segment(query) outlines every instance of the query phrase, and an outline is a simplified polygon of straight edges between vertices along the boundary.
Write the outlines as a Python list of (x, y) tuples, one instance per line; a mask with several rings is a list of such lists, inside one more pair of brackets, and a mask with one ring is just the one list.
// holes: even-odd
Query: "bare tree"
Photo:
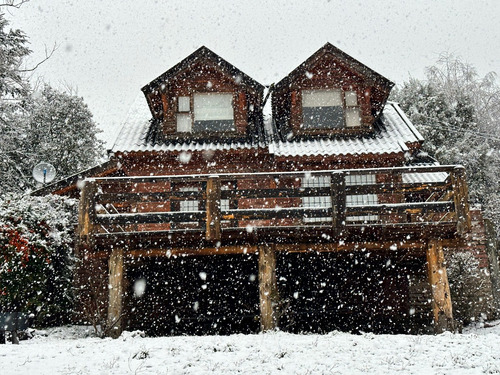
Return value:
[(29, 0), (4, 0), (0, 2), (0, 7), (10, 7), (19, 8), (25, 3), (29, 2)]

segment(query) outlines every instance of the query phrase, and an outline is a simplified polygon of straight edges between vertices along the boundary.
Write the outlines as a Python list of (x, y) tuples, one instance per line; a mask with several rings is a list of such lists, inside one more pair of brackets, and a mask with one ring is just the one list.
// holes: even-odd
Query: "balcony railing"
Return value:
[(401, 236), (429, 231), (440, 233), (462, 234), (471, 228), (464, 168), (459, 166), (432, 166), (273, 173), (266, 173), (99, 178), (85, 180), (80, 205), (80, 241), (91, 243), (98, 239), (109, 243), (134, 237), (136, 242), (159, 241), (164, 237), (173, 242), (177, 238), (187, 241), (235, 241), (254, 236), (270, 236), (278, 241), (291, 238), (340, 238), (380, 231)]

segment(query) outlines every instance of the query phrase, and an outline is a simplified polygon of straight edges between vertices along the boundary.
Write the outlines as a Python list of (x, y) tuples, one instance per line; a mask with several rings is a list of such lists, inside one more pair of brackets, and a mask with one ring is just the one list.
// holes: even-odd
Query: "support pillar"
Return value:
[(488, 256), (489, 264), (490, 277), (492, 286), (492, 291), (494, 306), (494, 312), (496, 319), (500, 314), (500, 268), (498, 256), (498, 242), (496, 238), (496, 233), (495, 228), (493, 224), (490, 220), (485, 219), (484, 222), (485, 227), (486, 243), (486, 251)]
[(278, 309), (279, 295), (277, 286), (276, 271), (276, 253), (274, 245), (261, 245), (258, 247), (259, 255), (259, 283), (260, 305), (260, 315), (261, 331), (268, 331), (277, 328), (279, 323)]
[(119, 248), (113, 248), (109, 260), (109, 297), (108, 304), (107, 327), (107, 332), (110, 337), (115, 338), (119, 337), (123, 329), (123, 322), (122, 318), (123, 314), (122, 310), (123, 306), (124, 266), (124, 262), (123, 249)]
[(426, 253), (427, 257), (428, 275), (432, 296), (432, 303), (434, 322), (434, 329), (435, 333), (441, 333), (445, 331), (454, 331), (454, 326), (452, 310), (452, 304), (448, 279), (446, 269), (444, 265), (444, 254), (441, 240), (430, 240), (428, 244)]
[(77, 237), (75, 249), (75, 256), (84, 259), (84, 252), (94, 250), (94, 223), (96, 214), (95, 211), (95, 198), (97, 191), (97, 186), (95, 181), (85, 181), (84, 185), (81, 191), (79, 205)]

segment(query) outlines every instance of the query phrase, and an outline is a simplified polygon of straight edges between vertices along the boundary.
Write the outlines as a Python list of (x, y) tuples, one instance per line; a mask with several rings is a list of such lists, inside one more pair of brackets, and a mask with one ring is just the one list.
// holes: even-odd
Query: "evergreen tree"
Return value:
[(55, 90), (46, 84), (41, 91), (35, 95), (30, 106), (28, 121), (28, 127), (26, 139), (26, 150), (28, 154), (33, 156), (38, 160), (31, 160), (32, 164), (27, 166), (27, 172), (31, 171), (36, 162), (41, 160), (54, 164), (59, 176), (68, 176), (98, 163), (103, 154), (103, 143), (95, 137), (100, 131), (93, 119), (90, 111), (82, 98)]
[(26, 47), (28, 40), (24, 33), (19, 30), (7, 30), (8, 23), (0, 12), (0, 132), (2, 136), (0, 140), (0, 192), (23, 192), (36, 186), (31, 175), (32, 169), (38, 162), (45, 161), (54, 164), (60, 178), (70, 175), (98, 163), (103, 154), (103, 143), (95, 137), (99, 131), (88, 108), (81, 98), (55, 90), (47, 85), (37, 92), (33, 92), (22, 68), (23, 61), (31, 51)]
[(23, 60), (30, 52), (27, 46), (27, 39), (24, 33), (19, 30), (7, 30), (8, 23), (0, 12), (0, 132), (2, 136), (0, 140), (0, 187), (4, 191), (11, 191), (23, 189), (24, 173), (21, 167), (22, 163), (26, 156), (23, 149), (24, 141), (26, 134), (26, 122), (24, 121), (26, 101), (29, 97), (30, 89), (29, 83), (25, 80), (21, 67)]

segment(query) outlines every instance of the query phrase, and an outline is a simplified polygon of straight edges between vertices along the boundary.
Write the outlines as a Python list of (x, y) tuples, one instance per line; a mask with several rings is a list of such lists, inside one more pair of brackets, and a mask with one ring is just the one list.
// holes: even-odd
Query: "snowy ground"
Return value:
[(494, 327), (469, 329), (465, 334), (444, 334), (436, 336), (380, 335), (367, 334), (357, 335), (335, 332), (324, 335), (297, 335), (278, 332), (254, 335), (145, 338), (137, 333), (126, 332), (117, 340), (89, 337), (90, 329), (83, 327), (64, 327), (45, 331), (46, 336), (39, 334), (30, 340), (22, 341), (20, 345), (0, 345), (0, 374), (207, 374), (381, 374), (399, 373), (408, 374), (467, 374), (500, 373), (500, 321)]

